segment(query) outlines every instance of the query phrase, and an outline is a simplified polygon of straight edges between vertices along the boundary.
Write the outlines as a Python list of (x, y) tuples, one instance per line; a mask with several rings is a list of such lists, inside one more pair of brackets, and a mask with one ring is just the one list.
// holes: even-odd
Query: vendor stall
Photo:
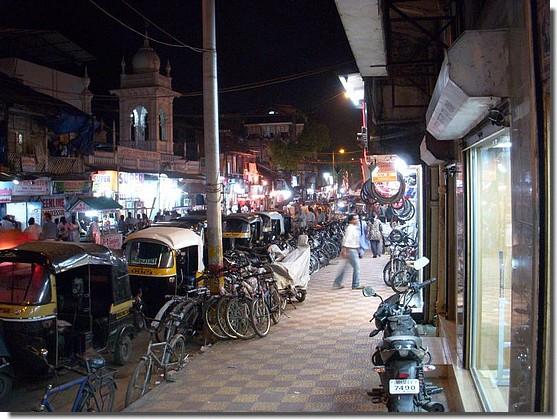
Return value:
[(82, 240), (87, 241), (92, 241), (112, 249), (120, 249), (122, 246), (122, 233), (118, 232), (117, 227), (117, 222), (120, 210), (124, 208), (114, 200), (110, 198), (102, 197), (78, 197), (68, 206), (68, 212), (72, 213), (76, 213), (77, 218), (80, 223), (88, 233)]

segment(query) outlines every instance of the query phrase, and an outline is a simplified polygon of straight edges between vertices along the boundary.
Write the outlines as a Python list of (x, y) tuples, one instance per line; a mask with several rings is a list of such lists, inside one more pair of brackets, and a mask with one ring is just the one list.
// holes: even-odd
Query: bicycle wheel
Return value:
[(157, 343), (164, 342), (168, 332), (170, 331), (169, 336), (172, 336), (175, 332), (176, 327), (172, 318), (167, 314), (171, 311), (169, 310), (162, 318), (159, 322), (159, 324), (154, 335)]
[(390, 287), (392, 286), (392, 276), (397, 272), (403, 269), (406, 265), (405, 260), (398, 258), (393, 258), (386, 264), (383, 270), (383, 279), (385, 284)]
[(91, 387), (84, 389), (81, 395), (81, 399), (77, 406), (76, 411), (79, 412), (112, 412), (115, 398), (116, 386), (113, 378), (102, 378), (103, 382), (96, 393)]
[(310, 268), (309, 266), (310, 275), (314, 273), (319, 270), (320, 266), (319, 260), (317, 256), (313, 253), (310, 256)]
[(242, 339), (249, 339), (255, 336), (256, 333), (251, 324), (250, 305), (248, 300), (244, 298), (232, 298), (228, 304), (226, 314), (226, 319), (228, 326), (236, 336)]
[(177, 327), (176, 333), (182, 334), (187, 342), (191, 341), (196, 331), (196, 325), (198, 318), (198, 308), (196, 304), (192, 302), (180, 307), (177, 312), (182, 312), (182, 319)]
[(220, 326), (218, 320), (218, 308), (219, 298), (213, 298), (205, 305), (204, 312), (204, 320), (210, 332), (215, 336), (220, 339), (228, 339), (230, 336), (226, 335)]
[(274, 325), (279, 323), (283, 309), (283, 304), (282, 297), (279, 291), (276, 283), (272, 283), (269, 288), (270, 296), (270, 315)]
[(144, 356), (139, 361), (128, 383), (125, 399), (125, 407), (126, 407), (145, 395), (150, 389), (152, 374), (152, 362), (150, 358)]
[(409, 284), (415, 280), (415, 276), (407, 269), (403, 269), (393, 274), (392, 279), (392, 283), (391, 287), (395, 293), (400, 294), (405, 293), (408, 289)]
[(217, 321), (219, 326), (225, 335), (232, 339), (236, 339), (238, 338), (229, 327), (226, 319), (226, 315), (228, 308), (228, 304), (232, 297), (224, 296), (219, 299), (217, 306)]
[(171, 340), (167, 347), (165, 355), (163, 358), (163, 364), (166, 368), (170, 365), (172, 370), (179, 370), (183, 365), (185, 357), (186, 351), (186, 341), (184, 336), (180, 334), (176, 334)]
[(257, 335), (261, 337), (265, 337), (269, 333), (271, 324), (271, 319), (268, 307), (263, 297), (260, 296), (251, 301), (250, 304), (251, 324), (253, 328)]

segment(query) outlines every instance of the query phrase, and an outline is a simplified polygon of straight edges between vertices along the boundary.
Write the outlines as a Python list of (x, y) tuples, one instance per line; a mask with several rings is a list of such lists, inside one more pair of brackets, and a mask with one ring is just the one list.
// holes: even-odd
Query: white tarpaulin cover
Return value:
[(305, 290), (310, 279), (309, 269), (310, 263), (310, 248), (307, 244), (307, 236), (301, 235), (299, 238), (298, 247), (288, 254), (282, 261), (273, 263), (271, 265), (279, 289), (283, 289), (289, 286), (299, 287)]

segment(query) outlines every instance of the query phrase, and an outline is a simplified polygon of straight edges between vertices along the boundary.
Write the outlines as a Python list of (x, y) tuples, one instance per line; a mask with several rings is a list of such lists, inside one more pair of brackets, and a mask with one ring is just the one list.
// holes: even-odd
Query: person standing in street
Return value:
[(370, 243), (368, 239), (368, 227), (365, 219), (360, 215), (359, 221), (360, 241), (360, 246), (358, 251), (359, 257), (359, 258), (363, 258), (364, 255), (366, 250), (370, 249)]
[(312, 227), (315, 226), (316, 222), (316, 217), (314, 211), (312, 207), (308, 207), (308, 212), (306, 216), (306, 220), (308, 227)]
[(81, 229), (79, 224), (77, 221), (76, 216), (74, 213), (72, 216), (71, 214), (71, 219), (68, 223), (69, 233), (69, 241), (79, 243), (80, 241), (80, 231)]
[(128, 230), (124, 215), (120, 215), (117, 225), (117, 231), (123, 234), (124, 235), (126, 235)]
[(69, 241), (70, 233), (70, 229), (65, 217), (66, 216), (62, 216), (58, 224), (58, 232), (57, 236), (58, 240), (65, 241)]
[(380, 255), (379, 248), (379, 244), (382, 239), (382, 230), (381, 223), (377, 217), (373, 213), (370, 220), (368, 223), (368, 233), (371, 246), (372, 257), (376, 258)]
[(35, 220), (32, 216), (28, 221), (28, 227), (23, 231), (28, 234), (30, 239), (33, 240), (39, 240), (42, 230), (41, 226), (35, 224)]
[(88, 229), (87, 236), (88, 236), (90, 241), (97, 244), (101, 244), (101, 236), (98, 221), (99, 221), (98, 217), (93, 217)]
[(321, 225), (325, 223), (326, 218), (325, 214), (320, 207), (319, 209), (318, 207), (317, 214), (317, 223)]
[(342, 244), (341, 256), (345, 259), (345, 262), (340, 264), (338, 273), (333, 284), (333, 289), (340, 289), (345, 287), (342, 284), (346, 263), (347, 260), (353, 268), (352, 289), (360, 289), (364, 288), (360, 284), (360, 265), (358, 252), (360, 247), (360, 238), (359, 217), (352, 214), (348, 216), (348, 225), (345, 232)]
[(42, 226), (42, 230), (41, 237), (42, 240), (56, 240), (57, 238), (57, 234), (58, 232), (56, 224), (52, 221), (52, 217), (51, 213), (47, 212), (44, 215), (45, 220)]

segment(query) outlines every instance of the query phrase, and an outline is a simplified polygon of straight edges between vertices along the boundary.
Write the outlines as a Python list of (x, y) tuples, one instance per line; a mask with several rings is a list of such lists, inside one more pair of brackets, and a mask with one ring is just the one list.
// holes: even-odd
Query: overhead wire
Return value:
[(180, 44), (186, 47), (188, 47), (197, 52), (209, 52), (214, 51), (210, 49), (206, 49), (195, 47), (188, 45), (176, 37), (159, 26), (154, 22), (143, 14), (137, 9), (131, 5), (125, 0), (120, 1), (136, 13), (146, 21), (148, 22), (160, 31), (168, 36), (173, 39)]
[(166, 46), (180, 48), (186, 48), (195, 52), (200, 53), (210, 50), (205, 50), (201, 48), (194, 47), (186, 44), (174, 44), (159, 40), (137, 30), (118, 18), (113, 15), (93, 0), (89, 0), (95, 7), (114, 20), (129, 30), (139, 35), (144, 38), (148, 39), (152, 41)]

